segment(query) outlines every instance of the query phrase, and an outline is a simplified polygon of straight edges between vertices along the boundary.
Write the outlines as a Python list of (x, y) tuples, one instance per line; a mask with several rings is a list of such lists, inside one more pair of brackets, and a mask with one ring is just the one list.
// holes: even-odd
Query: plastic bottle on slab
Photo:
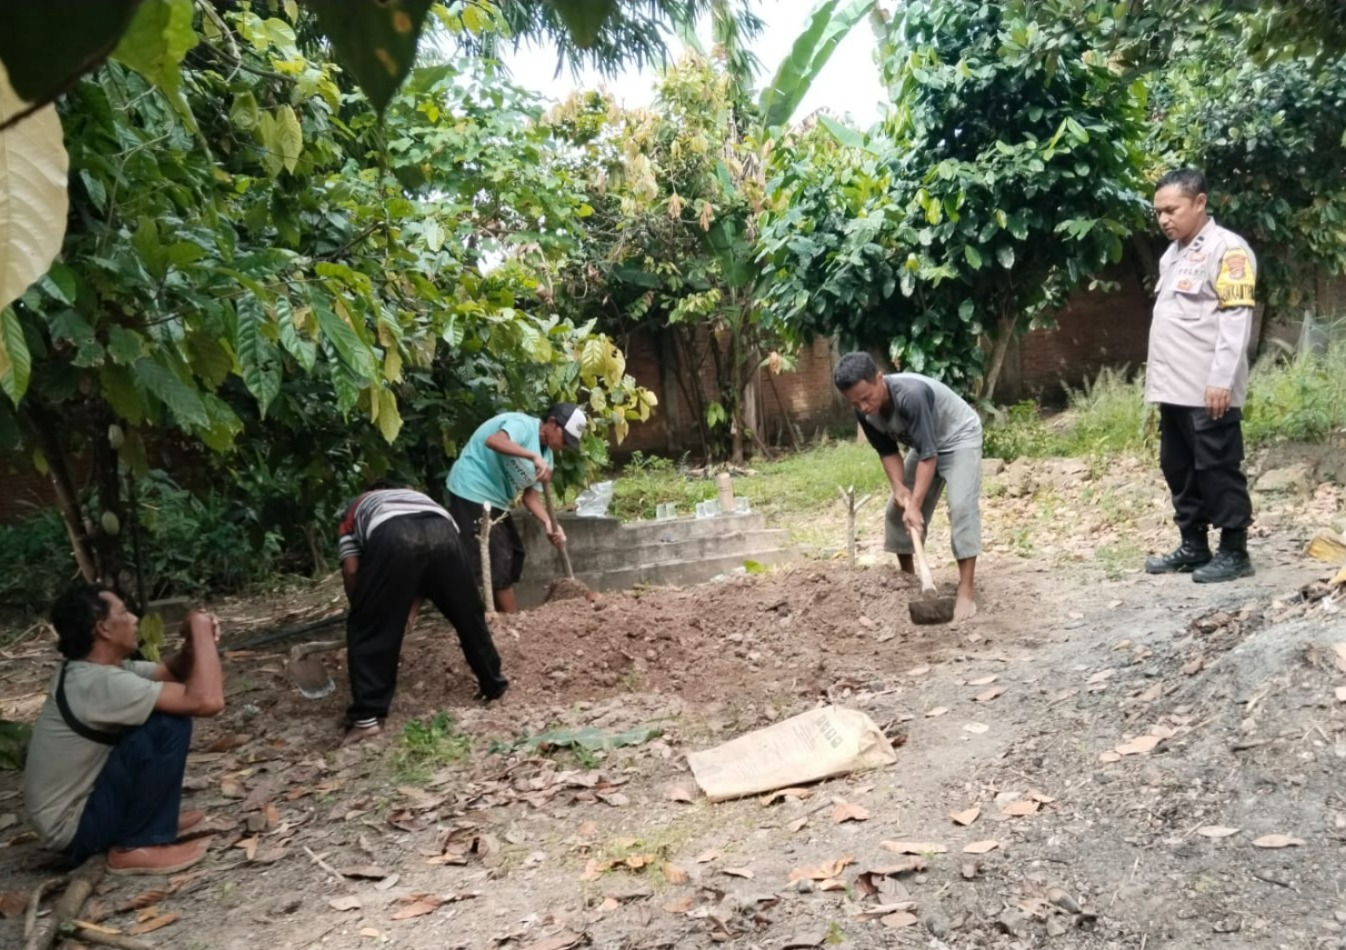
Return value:
[(734, 513), (735, 507), (732, 481), (729, 473), (720, 473), (716, 479), (720, 512), (725, 514)]

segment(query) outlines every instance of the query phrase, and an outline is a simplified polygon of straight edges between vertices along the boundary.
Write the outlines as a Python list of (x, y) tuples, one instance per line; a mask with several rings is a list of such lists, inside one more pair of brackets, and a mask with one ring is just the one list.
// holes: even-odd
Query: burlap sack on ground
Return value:
[(828, 778), (859, 770), (892, 764), (897, 760), (893, 747), (875, 723), (861, 711), (828, 705), (760, 729), (708, 750), (688, 754), (688, 761), (698, 784), (713, 803)]

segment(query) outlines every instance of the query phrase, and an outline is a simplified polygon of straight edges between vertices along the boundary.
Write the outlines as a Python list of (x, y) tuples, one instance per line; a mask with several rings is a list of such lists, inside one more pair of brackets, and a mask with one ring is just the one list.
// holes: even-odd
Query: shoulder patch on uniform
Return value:
[(1220, 269), (1215, 285), (1219, 309), (1250, 308), (1254, 306), (1255, 276), (1253, 266), (1247, 252), (1239, 247), (1225, 251), (1220, 261)]

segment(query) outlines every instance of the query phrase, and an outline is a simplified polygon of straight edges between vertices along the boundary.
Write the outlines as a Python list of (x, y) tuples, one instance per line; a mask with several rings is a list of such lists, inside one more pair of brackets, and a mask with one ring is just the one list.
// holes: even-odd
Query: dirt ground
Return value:
[[(915, 587), (882, 555), (879, 512), (862, 524), (860, 566), (817, 556), (782, 570), (679, 590), (657, 589), (554, 603), (495, 624), (511, 692), (501, 703), (479, 706), (451, 631), (436, 615), (424, 617), (405, 646), (398, 697), (383, 743), (337, 749), (346, 685), (340, 652), (325, 655), (338, 688), (323, 700), (307, 701), (284, 679), (281, 652), (239, 652), (227, 661), (229, 709), (197, 728), (184, 805), (205, 808), (222, 828), (201, 868), (172, 879), (108, 879), (84, 917), (123, 931), (164, 922), (147, 940), (174, 948), (328, 947), (491, 948), (825, 947), (1346, 948), (1346, 700), (1345, 616), (1320, 581), (1329, 571), (1301, 553), (1313, 530), (1342, 517), (1342, 491), (1329, 484), (1303, 495), (1257, 497), (1256, 578), (1212, 587), (1138, 573), (1139, 559), (1168, 542), (1164, 496), (1151, 471), (1129, 462), (1100, 471), (1063, 461), (1013, 467), (988, 481), (979, 617), (960, 627), (913, 627), (906, 614)], [(710, 804), (698, 792), (684, 756), (827, 702), (865, 711), (897, 742), (897, 765), (818, 784), (796, 796)], [(52, 874), (23, 826), (18, 774), (0, 772), (0, 890), (22, 894)], [(32, 718), (55, 661), (37, 635), (0, 655), (0, 716)], [(324, 609), (338, 596), (330, 584), (299, 594), (216, 605), (236, 631)], [(645, 728), (632, 745), (595, 752), (522, 744), (549, 730), (588, 727), (609, 735)], [(442, 759), (415, 768), (399, 736), (419, 734), (439, 710), (454, 720)], [(0, 919), (0, 946), (19, 945), (22, 920)], [(896, 853), (882, 842), (915, 842), (915, 856)], [(931, 549), (948, 547), (936, 522)], [(839, 512), (815, 528), (835, 533)]]

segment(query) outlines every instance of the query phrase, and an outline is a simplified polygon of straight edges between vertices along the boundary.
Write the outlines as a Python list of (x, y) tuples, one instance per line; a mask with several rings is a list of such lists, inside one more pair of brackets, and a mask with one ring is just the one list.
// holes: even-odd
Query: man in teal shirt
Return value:
[[(489, 419), (475, 431), (452, 468), (447, 483), (450, 494), (449, 511), (465, 538), (477, 538), (484, 505), (490, 504), (493, 519), (505, 515), (491, 527), (489, 546), (492, 586), (496, 611), (509, 614), (517, 609), (514, 588), (523, 573), (524, 550), (517, 528), (508, 513), (522, 492), (521, 502), (541, 523), (550, 541), (559, 546), (566, 540), (563, 530), (548, 517), (540, 487), (551, 480), (553, 452), (564, 447), (576, 449), (588, 423), (585, 415), (575, 404), (557, 403), (543, 420), (520, 412), (506, 412)], [(476, 579), (481, 579), (479, 546), (469, 543)]]

